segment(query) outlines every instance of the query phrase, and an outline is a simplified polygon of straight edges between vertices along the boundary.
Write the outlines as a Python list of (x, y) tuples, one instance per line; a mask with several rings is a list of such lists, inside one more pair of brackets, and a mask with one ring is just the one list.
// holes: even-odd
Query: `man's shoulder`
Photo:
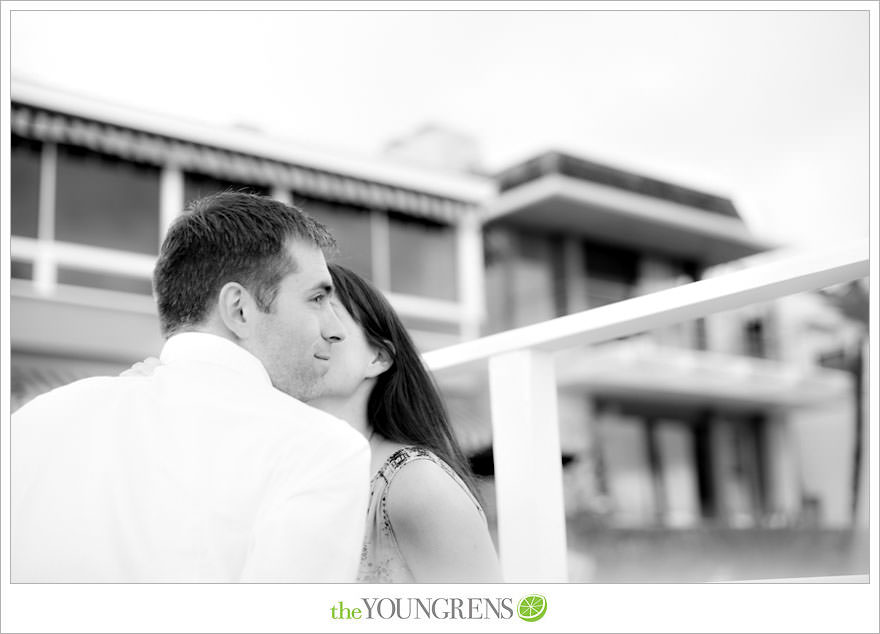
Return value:
[(42, 410), (75, 406), (77, 403), (96, 405), (102, 401), (91, 400), (100, 394), (105, 396), (125, 389), (124, 384), (116, 376), (96, 376), (82, 379), (60, 386), (34, 397), (12, 414), (19, 418), (30, 413), (37, 412)]

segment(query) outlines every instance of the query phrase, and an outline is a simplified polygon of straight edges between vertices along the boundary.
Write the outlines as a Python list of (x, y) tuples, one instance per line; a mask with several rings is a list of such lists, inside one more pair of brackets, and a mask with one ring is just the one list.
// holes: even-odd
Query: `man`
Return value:
[(344, 330), (328, 301), (333, 289), (322, 251), (334, 242), (324, 227), (299, 211), (270, 198), (228, 192), (199, 200), (169, 228), (153, 276), (162, 330), (167, 339), (159, 366), (147, 374), (90, 378), (59, 388), (32, 401), (12, 416), (11, 566), (13, 582), (187, 582), (224, 581), (347, 582), (355, 580), (362, 540), (369, 479), (369, 450), (364, 438), (345, 423), (302, 403), (319, 392), (335, 342), (344, 339)]

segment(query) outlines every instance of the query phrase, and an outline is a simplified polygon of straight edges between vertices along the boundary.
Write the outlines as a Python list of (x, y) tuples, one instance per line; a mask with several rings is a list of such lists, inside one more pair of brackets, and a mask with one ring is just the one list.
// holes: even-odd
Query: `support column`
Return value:
[(37, 251), (34, 261), (34, 282), (37, 292), (44, 295), (48, 295), (54, 292), (57, 282), (57, 264), (55, 260), (53, 245), (55, 237), (56, 186), (57, 182), (57, 145), (53, 143), (44, 143), (41, 155), (39, 196), (38, 201), (38, 214)]
[(480, 327), (485, 314), (485, 270), (482, 239), (479, 222), (475, 212), (468, 212), (459, 222), (457, 226), (457, 275), (458, 301), (462, 308), (460, 327), (460, 333), (463, 340), (477, 339), (480, 335)]
[(494, 464), (495, 469), (499, 543), (504, 581), (509, 582), (567, 582), (567, 549), (555, 371), (552, 354), (538, 351), (522, 350), (498, 355), (489, 359), (490, 398), (492, 415)]
[(173, 221), (182, 213), (184, 205), (184, 174), (176, 165), (165, 165), (161, 171), (160, 180), (160, 213), (159, 242), (160, 246), (164, 239), (168, 229)]
[(288, 205), (294, 205), (293, 197), (291, 192), (289, 188), (276, 186), (271, 189), (271, 197), (275, 199)]
[(385, 292), (391, 291), (390, 242), (390, 223), (386, 211), (370, 210), (370, 224), (372, 248), (372, 279), (375, 286)]
[(768, 476), (769, 509), (773, 515), (787, 521), (796, 519), (801, 501), (801, 490), (799, 478), (797, 457), (790, 427), (791, 423), (785, 415), (778, 415), (768, 420), (765, 430), (765, 435)]

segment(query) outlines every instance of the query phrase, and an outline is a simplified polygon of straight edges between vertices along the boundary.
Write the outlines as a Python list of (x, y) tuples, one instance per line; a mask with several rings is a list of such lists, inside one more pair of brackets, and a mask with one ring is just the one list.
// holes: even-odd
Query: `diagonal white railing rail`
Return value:
[(781, 253), (778, 259), (711, 279), (704, 280), (428, 352), (423, 356), (430, 370), (440, 372), (488, 362), (500, 557), (506, 582), (567, 581), (566, 544), (555, 373), (553, 353), (563, 349), (607, 341), (723, 311), (866, 277), (869, 273), (869, 242), (865, 240), (818, 251)]

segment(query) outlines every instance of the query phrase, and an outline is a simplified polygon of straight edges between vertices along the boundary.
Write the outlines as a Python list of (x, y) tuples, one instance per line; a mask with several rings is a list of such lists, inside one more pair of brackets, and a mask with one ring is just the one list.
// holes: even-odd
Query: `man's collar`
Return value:
[(187, 362), (202, 363), (225, 367), (258, 379), (271, 386), (271, 379), (262, 363), (254, 355), (235, 343), (217, 335), (199, 332), (187, 332), (174, 335), (168, 339), (163, 347), (160, 358), (163, 363)]

